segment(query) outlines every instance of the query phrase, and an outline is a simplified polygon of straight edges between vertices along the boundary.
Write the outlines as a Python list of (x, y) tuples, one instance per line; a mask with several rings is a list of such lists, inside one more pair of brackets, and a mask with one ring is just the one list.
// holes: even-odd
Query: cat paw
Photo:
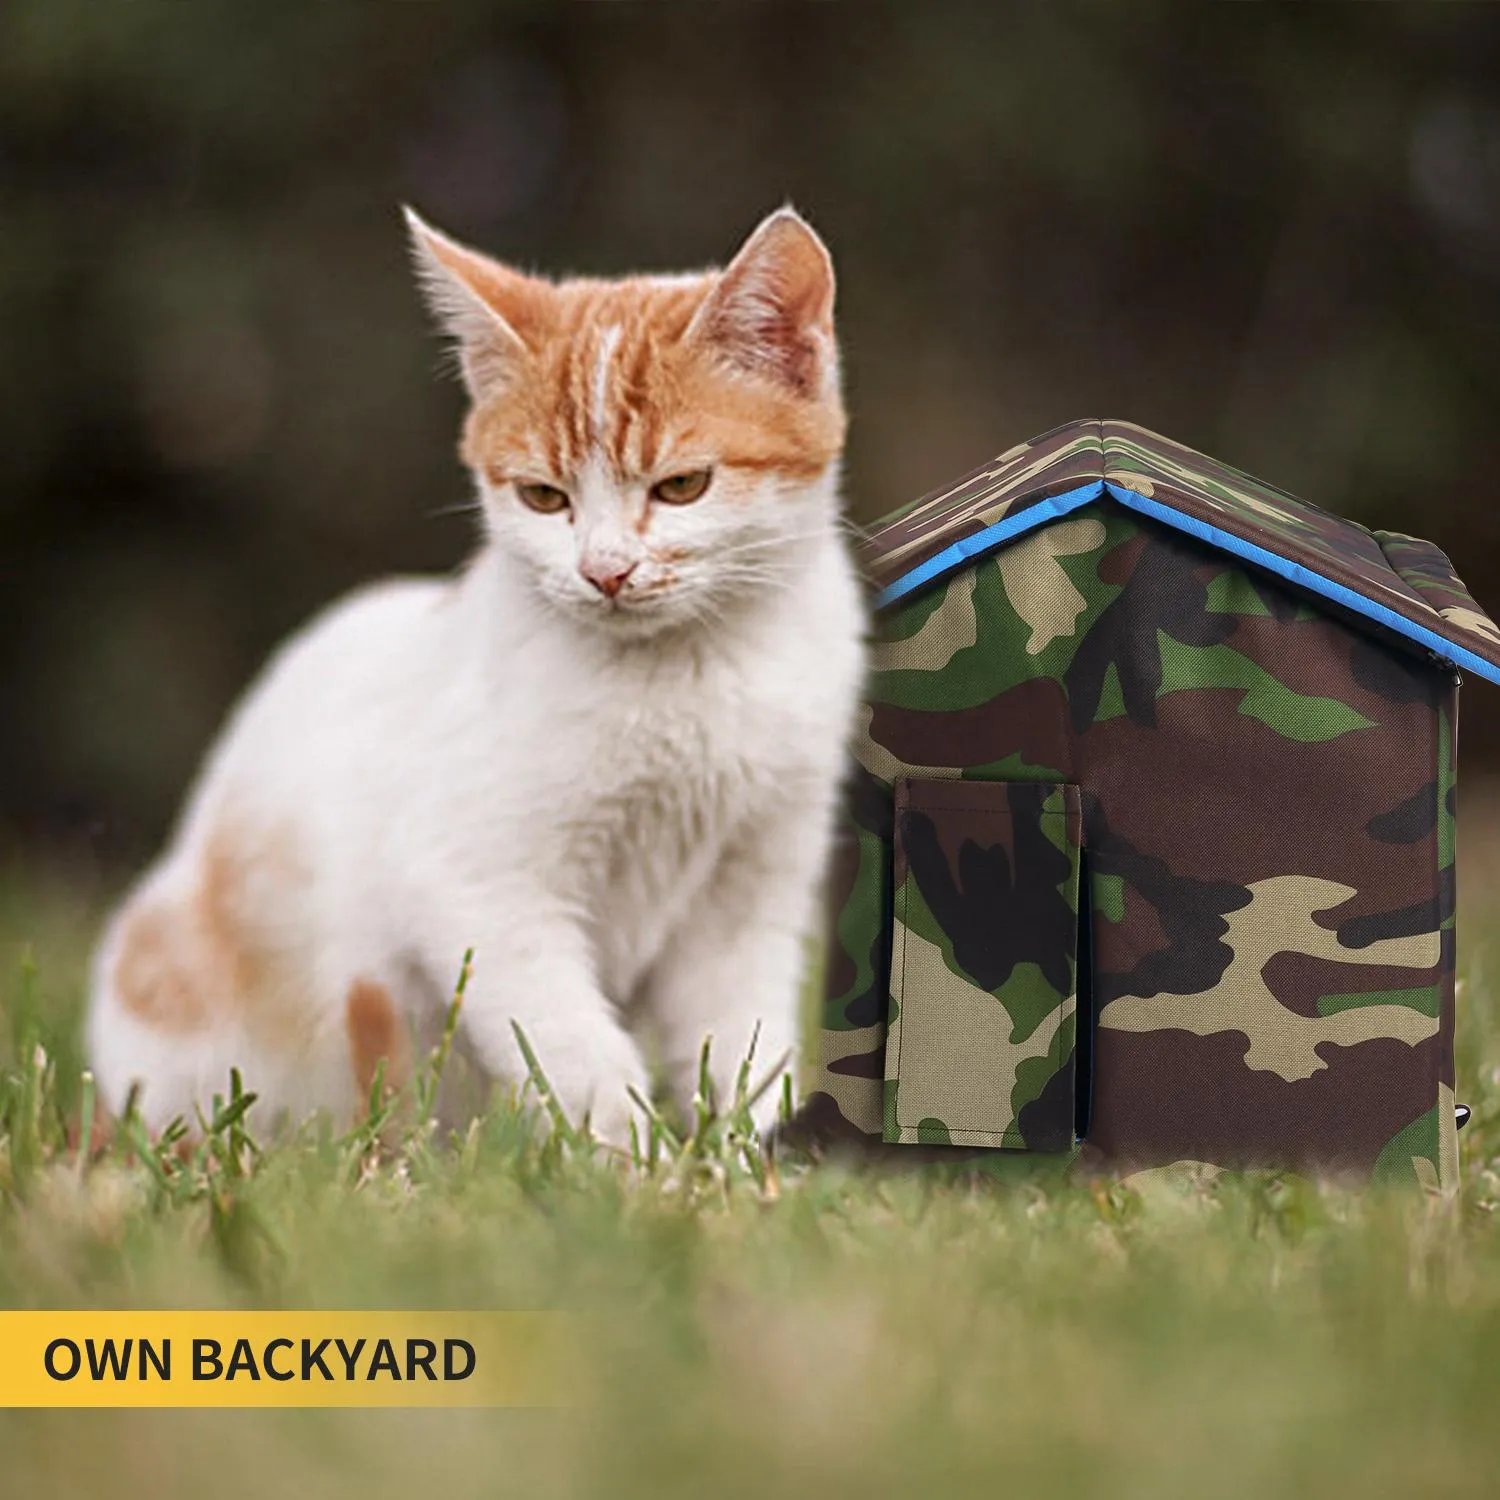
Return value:
[[(594, 1140), (629, 1157), (633, 1154), (631, 1126), (635, 1124), (639, 1140), (645, 1141), (647, 1122), (645, 1114), (624, 1090), (603, 1090), (588, 1114), (589, 1128)], [(649, 1086), (636, 1088), (642, 1098), (649, 1098)]]
[(584, 1050), (575, 1044), (575, 1053), (552, 1080), (557, 1101), (571, 1124), (580, 1130), (586, 1119), (590, 1136), (602, 1145), (629, 1154), (632, 1147), (632, 1121), (644, 1140), (645, 1115), (631, 1096), (649, 1100), (651, 1093), (650, 1077), (633, 1042), (621, 1032), (594, 1039), (587, 1056), (577, 1055)]

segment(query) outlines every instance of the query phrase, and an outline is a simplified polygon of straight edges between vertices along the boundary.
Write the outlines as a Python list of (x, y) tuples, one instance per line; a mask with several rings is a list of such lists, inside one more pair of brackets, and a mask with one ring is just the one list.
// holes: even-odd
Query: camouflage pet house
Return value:
[(858, 1142), (906, 1160), (1011, 1151), (1081, 1154), (1083, 1163), (1125, 1169), (1184, 1160), (1454, 1184), (1457, 1158), (1453, 1091), (1455, 718), (1460, 667), (1500, 681), (1500, 633), (1430, 543), (1353, 524), (1129, 423), (1084, 420), (1027, 443), (877, 526), (862, 551), (876, 594), (877, 637), (839, 857), (819, 1077), (802, 1119), (817, 1138)]

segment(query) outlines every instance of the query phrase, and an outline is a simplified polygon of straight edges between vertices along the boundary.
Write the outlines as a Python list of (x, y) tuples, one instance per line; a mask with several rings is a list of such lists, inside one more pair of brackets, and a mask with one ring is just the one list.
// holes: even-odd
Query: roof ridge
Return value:
[(1500, 629), (1473, 600), (1443, 553), (1433, 543), (1370, 529), (1136, 424), (1114, 419), (1081, 419), (1014, 446), (946, 488), (938, 489), (876, 524), (861, 550), (868, 571), (880, 589), (875, 605), (881, 609), (1070, 511), (1105, 498), (1180, 530), (1426, 648), (1440, 659), (1500, 682)]

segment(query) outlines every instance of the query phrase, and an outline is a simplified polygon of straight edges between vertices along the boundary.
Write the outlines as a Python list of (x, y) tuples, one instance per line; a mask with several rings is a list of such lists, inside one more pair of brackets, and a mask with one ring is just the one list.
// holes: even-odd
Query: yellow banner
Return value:
[(569, 1321), (563, 1314), (540, 1312), (440, 1312), (0, 1311), (0, 1407), (379, 1407), (564, 1406), (570, 1404), (566, 1349)]

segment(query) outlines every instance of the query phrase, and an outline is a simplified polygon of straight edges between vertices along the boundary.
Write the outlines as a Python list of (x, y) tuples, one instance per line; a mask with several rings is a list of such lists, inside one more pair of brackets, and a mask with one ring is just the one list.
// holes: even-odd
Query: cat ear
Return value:
[(831, 257), (820, 238), (794, 210), (786, 206), (767, 217), (749, 237), (694, 316), (688, 333), (712, 343), (723, 356), (741, 368), (775, 379), (803, 396), (823, 395), (837, 375), (837, 356), (833, 333), (835, 281)]
[(504, 383), (528, 348), (524, 332), (535, 326), (546, 285), (463, 245), (428, 225), (409, 207), (404, 207), (417, 277), (427, 303), (443, 329), (457, 341), (460, 364), (469, 393), (476, 398)]

